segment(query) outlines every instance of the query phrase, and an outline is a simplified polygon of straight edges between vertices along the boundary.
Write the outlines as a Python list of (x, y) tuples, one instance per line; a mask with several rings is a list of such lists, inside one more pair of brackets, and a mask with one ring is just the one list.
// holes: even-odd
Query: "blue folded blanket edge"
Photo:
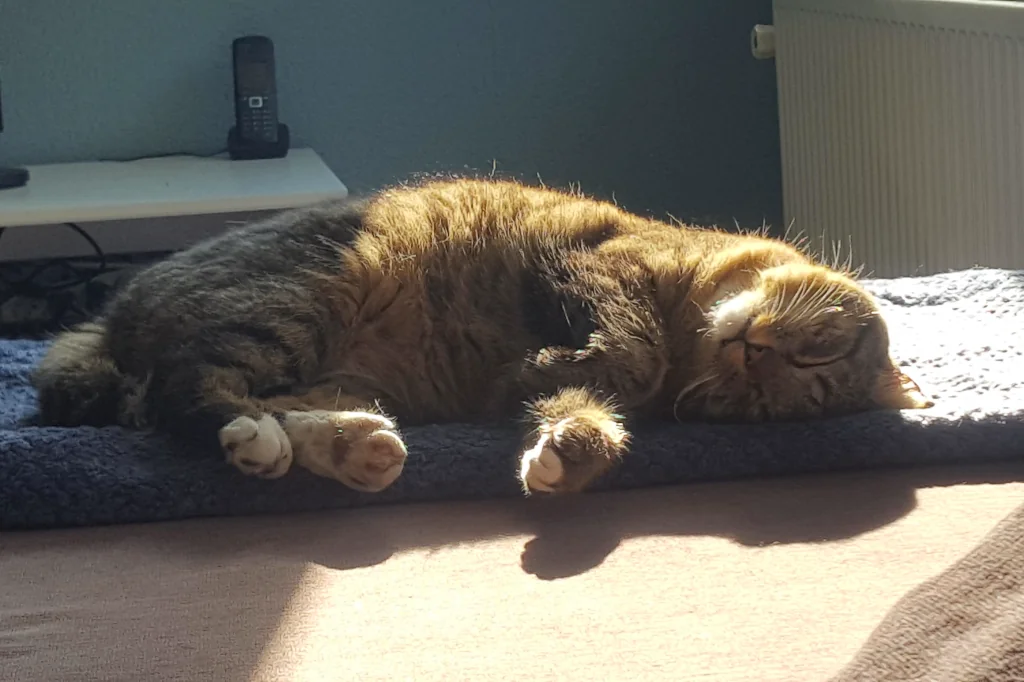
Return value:
[[(939, 408), (918, 414), (876, 412), (820, 421), (776, 424), (645, 424), (637, 427), (631, 452), (597, 489), (624, 488), (737, 478), (869, 468), (1021, 459), (1024, 452), (1024, 364), (1005, 363), (1021, 356), (1011, 338), (1024, 315), (1024, 272), (979, 269), (928, 277), (870, 281), (864, 284), (886, 305), (895, 347), (909, 360), (918, 378), (941, 394)], [(227, 465), (216, 450), (191, 451), (161, 435), (113, 427), (64, 429), (21, 426), (34, 410), (34, 395), (26, 380), (45, 348), (44, 342), (0, 340), (0, 530), (31, 529), (160, 521), (207, 516), (226, 516), (323, 510), (383, 503), (522, 496), (516, 473), (521, 437), (515, 426), (435, 425), (402, 429), (411, 457), (398, 483), (379, 495), (361, 494), (298, 469), (273, 482), (244, 477)], [(952, 329), (976, 330), (950, 342), (920, 335), (933, 332), (937, 317)]]

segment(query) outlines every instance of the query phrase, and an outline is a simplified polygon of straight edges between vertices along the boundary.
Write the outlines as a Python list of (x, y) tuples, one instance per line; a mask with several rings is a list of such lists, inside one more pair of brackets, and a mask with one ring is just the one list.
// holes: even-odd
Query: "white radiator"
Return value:
[(840, 243), (867, 272), (882, 277), (931, 273), (974, 266), (1024, 268), (1024, 3), (957, 0), (774, 0), (774, 31), (779, 101), (784, 207), (792, 232)]

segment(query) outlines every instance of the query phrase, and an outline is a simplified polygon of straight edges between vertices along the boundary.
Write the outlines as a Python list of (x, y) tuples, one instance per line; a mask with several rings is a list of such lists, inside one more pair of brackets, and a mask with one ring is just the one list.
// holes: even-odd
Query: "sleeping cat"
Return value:
[(381, 491), (398, 478), (408, 454), (395, 423), (498, 420), (526, 415), (527, 428), (518, 474), (526, 491), (581, 491), (626, 453), (629, 438), (624, 415), (662, 419), (772, 420), (813, 418), (874, 409), (922, 408), (931, 404), (889, 358), (887, 329), (873, 301), (849, 276), (814, 262), (788, 243), (762, 237), (676, 226), (630, 214), (609, 203), (512, 182), (456, 179), (385, 190), (366, 200), (333, 202), (285, 213), (199, 244), (142, 272), (113, 298), (100, 318), (59, 335), (34, 375), (43, 423), (53, 425), (112, 424), (155, 429), (221, 447), (228, 461), (244, 473), (272, 479), (284, 475), (294, 463), (360, 491)]

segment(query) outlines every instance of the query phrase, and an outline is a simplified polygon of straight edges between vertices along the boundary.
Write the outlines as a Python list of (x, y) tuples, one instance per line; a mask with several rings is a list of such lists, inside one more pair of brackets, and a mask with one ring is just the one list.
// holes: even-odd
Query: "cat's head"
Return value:
[(888, 330), (872, 298), (849, 277), (824, 267), (808, 264), (789, 264), (770, 268), (720, 285), (707, 312), (707, 328), (697, 353), (700, 378), (684, 390), (686, 401), (706, 416), (730, 419), (799, 419), (879, 409), (927, 408), (932, 404), (890, 358)]

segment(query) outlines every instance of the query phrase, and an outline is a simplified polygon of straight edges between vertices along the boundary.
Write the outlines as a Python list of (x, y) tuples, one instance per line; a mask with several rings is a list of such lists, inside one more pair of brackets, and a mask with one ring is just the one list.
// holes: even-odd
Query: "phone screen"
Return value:
[(250, 62), (245, 64), (240, 68), (239, 77), (239, 83), (241, 88), (246, 91), (250, 91), (261, 92), (267, 89), (271, 81), (271, 66), (263, 62)]

